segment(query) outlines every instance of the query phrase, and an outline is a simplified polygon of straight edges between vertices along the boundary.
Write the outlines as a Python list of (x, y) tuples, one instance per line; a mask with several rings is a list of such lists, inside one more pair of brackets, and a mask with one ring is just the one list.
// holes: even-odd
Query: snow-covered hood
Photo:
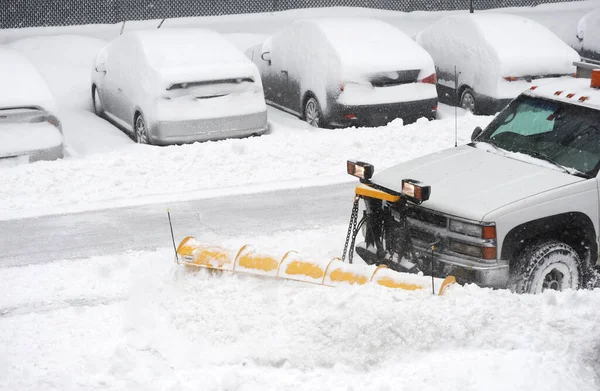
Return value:
[(402, 163), (374, 175), (373, 183), (395, 191), (401, 191), (401, 179), (418, 180), (431, 187), (431, 195), (429, 200), (423, 203), (423, 207), (473, 220), (482, 221), (487, 214), (502, 207), (531, 196), (586, 179), (567, 174), (548, 168), (506, 157), (465, 145), (457, 148), (452, 148)]

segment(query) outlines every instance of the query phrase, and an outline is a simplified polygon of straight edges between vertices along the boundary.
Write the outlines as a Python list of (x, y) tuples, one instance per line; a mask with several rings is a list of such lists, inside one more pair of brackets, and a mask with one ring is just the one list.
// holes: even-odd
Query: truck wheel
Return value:
[(509, 288), (516, 293), (531, 293), (535, 294), (540, 293), (547, 289), (562, 291), (566, 289), (576, 289), (580, 288), (581, 280), (581, 261), (579, 256), (573, 248), (559, 241), (552, 240), (545, 242), (531, 245), (524, 250), (518, 258), (514, 270), (511, 274), (509, 282)]

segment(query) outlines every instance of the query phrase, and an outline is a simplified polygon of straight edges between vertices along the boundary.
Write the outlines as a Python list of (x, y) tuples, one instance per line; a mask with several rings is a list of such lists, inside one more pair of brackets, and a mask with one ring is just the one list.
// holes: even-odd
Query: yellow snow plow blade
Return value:
[(208, 246), (201, 243), (192, 237), (186, 237), (177, 248), (177, 262), (189, 267), (202, 268), (278, 278), (327, 286), (375, 284), (389, 288), (409, 290), (425, 290), (442, 295), (448, 287), (457, 281), (451, 276), (443, 279), (398, 272), (383, 266), (349, 264), (337, 259), (322, 261), (302, 258), (296, 252), (290, 251), (279, 257), (274, 257), (259, 253), (250, 246), (244, 246), (236, 251), (214, 246)]

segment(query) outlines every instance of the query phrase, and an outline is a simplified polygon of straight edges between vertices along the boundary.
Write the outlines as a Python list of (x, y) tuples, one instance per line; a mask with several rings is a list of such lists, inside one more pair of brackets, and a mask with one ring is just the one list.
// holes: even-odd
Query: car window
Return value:
[(494, 119), (477, 140), (487, 142), (508, 151), (522, 153), (575, 170), (590, 176), (596, 176), (600, 165), (600, 111), (576, 105), (522, 95), (514, 101)]

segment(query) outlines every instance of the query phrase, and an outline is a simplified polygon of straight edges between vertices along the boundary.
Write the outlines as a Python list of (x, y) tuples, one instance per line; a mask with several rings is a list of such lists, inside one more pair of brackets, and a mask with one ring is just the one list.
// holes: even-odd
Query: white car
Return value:
[(548, 29), (536, 22), (519, 16), (496, 13), (477, 13), (446, 16), (418, 34), (415, 40), (431, 54), (436, 65), (438, 77), (438, 94), (441, 102), (460, 106), (477, 114), (494, 114), (506, 106), (509, 102), (534, 83), (538, 85), (547, 81), (552, 81), (559, 77), (569, 77), (575, 74), (573, 62), (581, 60), (576, 51), (570, 47)]
[(433, 61), (428, 53), (397, 28), (378, 20), (353, 18), (338, 18), (334, 19), (310, 19), (298, 21), (269, 38), (264, 43), (248, 49), (246, 53), (260, 69), (267, 103), (304, 119), (314, 127), (383, 126), (397, 118), (402, 118), (406, 124), (422, 117), (435, 119), (437, 108), (436, 76)]
[(60, 122), (56, 115), (56, 105), (45, 81), (30, 61), (22, 54), (14, 49), (0, 48), (0, 167), (45, 160), (52, 160), (64, 158), (64, 141)]
[(373, 166), (359, 162), (349, 162), (349, 173), (361, 177), (363, 182), (355, 192), (365, 200), (366, 214), (359, 226), (365, 222), (365, 242), (356, 245), (356, 252), (368, 263), (383, 263), (395, 269), (412, 268), (441, 277), (453, 274), (458, 281), (526, 293), (539, 293), (546, 289), (561, 290), (600, 286), (599, 263), (600, 213), (599, 205), (600, 159), (600, 68), (588, 79), (569, 79), (541, 85), (534, 84), (513, 101), (484, 130), (476, 128), (470, 144), (428, 155), (394, 166), (372, 176)]
[(159, 29), (155, 30), (127, 32), (113, 41), (98, 54), (93, 69), (91, 93), (96, 114), (107, 118), (131, 134), (138, 143), (162, 145), (187, 143), (263, 134), (267, 129), (267, 114), (260, 76), (255, 65), (229, 41), (216, 32), (199, 29)]

